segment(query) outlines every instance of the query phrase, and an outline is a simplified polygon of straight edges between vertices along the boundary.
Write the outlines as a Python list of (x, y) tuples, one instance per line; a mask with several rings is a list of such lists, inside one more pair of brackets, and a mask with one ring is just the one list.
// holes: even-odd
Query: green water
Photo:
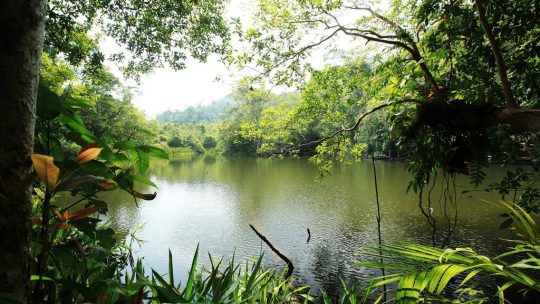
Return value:
[[(227, 158), (210, 156), (203, 156), (168, 162), (152, 162), (149, 176), (159, 187), (155, 201), (140, 202), (137, 209), (132, 198), (124, 193), (114, 192), (104, 196), (110, 204), (111, 225), (124, 234), (140, 224), (146, 224), (137, 236), (144, 241), (138, 251), (139, 256), (144, 256), (144, 263), (165, 274), (169, 248), (173, 252), (176, 274), (187, 274), (197, 243), (203, 255), (202, 264), (208, 263), (205, 252), (211, 252), (213, 256), (231, 258), (234, 252), (237, 260), (249, 259), (264, 251), (266, 265), (279, 267), (284, 263), (264, 245), (250, 229), (249, 224), (253, 225), (294, 263), (296, 276), (300, 282), (307, 283), (318, 289), (335, 290), (341, 276), (348, 280), (375, 275), (376, 271), (353, 267), (359, 259), (355, 254), (360, 246), (377, 243), (375, 195), (371, 162), (337, 167), (331, 175), (317, 182), (318, 169), (304, 159)], [(402, 163), (376, 162), (382, 217), (382, 235), (384, 242), (404, 240), (431, 244), (431, 229), (418, 207), (418, 195), (404, 193), (410, 178)], [(497, 200), (497, 196), (483, 192), (459, 195), (468, 185), (467, 178), (458, 178), (455, 183), (458, 197), (458, 223), (450, 241), (452, 246), (472, 247), (483, 253), (493, 255), (506, 245), (498, 238), (507, 237), (497, 228), (502, 220), (498, 215), (502, 212), (482, 200)], [(441, 226), (444, 227), (444, 205), (437, 186), (432, 193), (432, 209)], [(490, 180), (495, 180), (505, 171), (494, 168), (487, 171)], [(311, 229), (311, 239), (307, 243), (307, 228)], [(142, 191), (154, 191), (141, 186)], [(449, 207), (448, 212), (453, 215), (454, 209)]]

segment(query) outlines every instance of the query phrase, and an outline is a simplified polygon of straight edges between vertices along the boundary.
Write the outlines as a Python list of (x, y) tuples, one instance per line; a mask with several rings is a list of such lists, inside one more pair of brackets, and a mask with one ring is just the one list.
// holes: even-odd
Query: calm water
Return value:
[[(355, 255), (359, 246), (375, 244), (377, 240), (375, 197), (371, 162), (336, 168), (332, 175), (317, 182), (318, 170), (304, 159), (275, 160), (252, 158), (229, 158), (204, 156), (180, 161), (153, 162), (149, 175), (159, 187), (155, 201), (142, 202), (136, 207), (131, 197), (122, 193), (109, 193), (105, 199), (110, 202), (111, 224), (119, 231), (125, 233), (144, 223), (144, 227), (137, 236), (144, 241), (138, 251), (139, 256), (144, 256), (145, 263), (162, 273), (166, 273), (168, 249), (173, 253), (176, 274), (187, 274), (197, 243), (202, 254), (201, 264), (209, 263), (205, 258), (207, 251), (216, 257), (231, 258), (234, 252), (237, 260), (250, 259), (264, 251), (266, 265), (280, 267), (284, 263), (248, 228), (251, 223), (294, 263), (296, 276), (300, 282), (307, 283), (318, 289), (335, 290), (341, 276), (348, 280), (374, 275), (375, 271), (352, 267), (360, 258)], [(401, 163), (376, 162), (382, 213), (382, 233), (384, 242), (404, 240), (430, 243), (430, 228), (418, 208), (418, 196), (404, 193), (410, 177)], [(504, 248), (505, 244), (498, 239), (504, 236), (498, 228), (501, 211), (480, 200), (498, 198), (483, 192), (473, 192), (461, 197), (458, 203), (458, 225), (452, 240), (452, 246), (470, 246), (483, 253), (492, 255)], [(440, 193), (436, 188), (433, 193), (433, 212), (442, 217), (442, 205), (439, 201)], [(468, 179), (457, 179), (457, 194), (468, 186)], [(502, 174), (502, 169), (491, 169), (487, 175), (493, 179)], [(311, 241), (307, 242), (307, 228), (311, 229)], [(141, 186), (143, 191), (154, 191)]]

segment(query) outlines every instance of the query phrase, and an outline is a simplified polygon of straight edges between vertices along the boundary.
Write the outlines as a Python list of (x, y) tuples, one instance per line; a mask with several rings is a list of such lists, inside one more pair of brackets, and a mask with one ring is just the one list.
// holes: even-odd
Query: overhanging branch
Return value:
[(343, 134), (341, 133), (351, 132), (357, 129), (361, 123), (367, 116), (387, 107), (395, 105), (407, 103), (411, 103), (420, 104), (422, 101), (415, 99), (405, 99), (399, 101), (388, 103), (381, 104), (375, 107), (370, 110), (359, 115), (354, 124), (349, 127), (340, 129), (334, 132), (329, 135), (313, 141), (299, 145), (295, 147), (296, 149), (304, 147), (309, 146), (317, 145), (338, 135)]

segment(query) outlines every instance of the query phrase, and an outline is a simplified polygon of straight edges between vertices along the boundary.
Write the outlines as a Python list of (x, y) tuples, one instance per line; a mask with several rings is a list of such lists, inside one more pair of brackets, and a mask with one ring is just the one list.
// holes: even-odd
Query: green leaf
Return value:
[(58, 121), (62, 123), (75, 134), (74, 139), (80, 143), (89, 143), (94, 142), (98, 139), (85, 127), (81, 117), (75, 113), (68, 113), (66, 110), (59, 115)]
[(158, 188), (156, 184), (154, 183), (149, 179), (141, 175), (132, 175), (127, 177), (133, 180), (153, 187)]
[(65, 105), (70, 108), (74, 109), (83, 108), (88, 108), (92, 106), (92, 102), (87, 99), (80, 97), (70, 97), (65, 100), (64, 101), (64, 105)]
[(149, 159), (148, 154), (147, 154), (143, 151), (137, 148), (133, 150), (132, 150), (130, 154), (131, 159), (133, 162), (137, 171), (139, 174), (143, 174), (148, 170), (149, 166)]
[(62, 104), (60, 98), (41, 81), (40, 81), (38, 86), (38, 90), (36, 110), (37, 115), (42, 119), (47, 120), (51, 120), (57, 117), (61, 113), (62, 109)]
[(54, 281), (53, 279), (49, 277), (43, 276), (40, 277), (39, 275), (31, 275), (30, 281), (35, 281), (40, 280), (41, 277), (41, 280), (46, 281)]
[(145, 146), (141, 146), (137, 147), (137, 149), (142, 151), (149, 155), (150, 156), (163, 159), (169, 159), (169, 157), (168, 153), (161, 149), (151, 146), (143, 145)]
[(199, 249), (199, 244), (198, 244), (193, 258), (191, 268), (189, 274), (188, 280), (186, 284), (186, 287), (183, 292), (183, 297), (189, 300), (193, 294), (193, 288), (195, 279), (196, 269), (198, 259)]
[(173, 267), (172, 254), (169, 248), (168, 265), (169, 283), (173, 286), (175, 286), (174, 279), (174, 272)]

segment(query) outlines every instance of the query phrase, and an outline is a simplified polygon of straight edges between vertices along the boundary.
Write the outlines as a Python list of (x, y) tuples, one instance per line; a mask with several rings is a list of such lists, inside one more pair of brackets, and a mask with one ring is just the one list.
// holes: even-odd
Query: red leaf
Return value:
[(42, 223), (42, 222), (41, 218), (37, 216), (33, 216), (31, 219), (31, 222), (36, 225), (41, 225)]
[(132, 189), (127, 189), (126, 191), (136, 197), (139, 198), (146, 200), (153, 200), (157, 196), (157, 192), (155, 192), (152, 194), (144, 194), (139, 192)]
[(48, 226), (52, 229), (59, 229), (64, 230), (70, 228), (71, 226), (63, 222), (56, 222), (51, 224)]

